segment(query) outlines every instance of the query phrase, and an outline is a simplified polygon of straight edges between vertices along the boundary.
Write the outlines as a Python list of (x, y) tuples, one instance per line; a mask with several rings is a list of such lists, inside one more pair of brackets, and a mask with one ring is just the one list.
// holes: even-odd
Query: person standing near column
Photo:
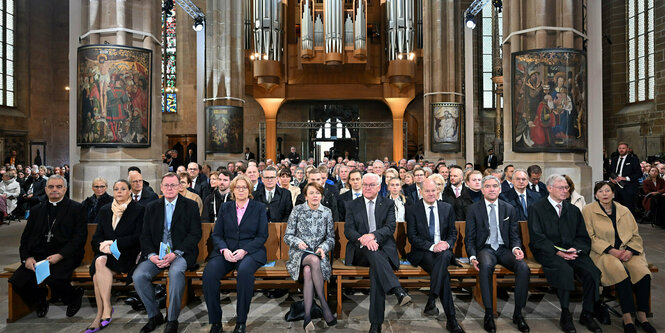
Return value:
[(632, 154), (628, 154), (629, 149), (627, 144), (623, 142), (619, 143), (617, 148), (619, 155), (613, 158), (611, 164), (610, 181), (613, 183), (618, 185), (616, 201), (625, 206), (634, 214), (635, 210), (635, 201), (637, 197), (639, 184), (639, 179), (642, 174), (638, 159)]
[[(141, 332), (151, 332), (164, 322), (164, 318), (159, 309), (152, 282), (153, 277), (168, 268), (169, 290), (168, 322), (164, 333), (175, 333), (178, 329), (178, 321), (185, 284), (184, 272), (188, 268), (194, 267), (198, 253), (198, 243), (202, 235), (200, 216), (196, 202), (189, 200), (178, 194), (180, 185), (178, 176), (170, 171), (161, 177), (161, 190), (164, 197), (151, 203), (146, 207), (140, 240), (142, 257), (143, 262), (139, 263), (132, 276), (135, 288), (145, 307), (149, 317), (148, 323), (142, 328)], [(161, 243), (166, 244), (170, 250), (160, 259), (160, 252)]]

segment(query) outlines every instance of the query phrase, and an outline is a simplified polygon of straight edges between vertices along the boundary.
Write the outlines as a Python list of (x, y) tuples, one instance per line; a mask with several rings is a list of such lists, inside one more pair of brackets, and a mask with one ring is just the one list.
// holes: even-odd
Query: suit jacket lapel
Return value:
[[(247, 218), (247, 217), (252, 210), (250, 210), (250, 208), (252, 205), (252, 200), (248, 200), (248, 203), (244, 213), (240, 222), (238, 225), (238, 226), (242, 224)], [(236, 224), (237, 222), (237, 215), (236, 213), (235, 218)]]
[(165, 203), (166, 199), (164, 198), (160, 198), (157, 212), (157, 216), (158, 214), (156, 221), (160, 222), (162, 224), (157, 226), (156, 227), (156, 232), (159, 232), (159, 237), (161, 238), (162, 237), (165, 221)]
[(443, 227), (446, 222), (443, 213), (444, 215), (444, 210), (442, 202), (438, 200), (436, 201), (437, 205), (439, 224), (439, 231), (441, 240), (443, 240), (446, 238), (443, 231), (444, 229)]
[[(58, 211), (57, 215), (56, 216), (56, 220), (61, 222), (65, 220), (67, 218), (68, 214), (69, 206), (70, 208), (71, 203), (68, 198), (64, 198), (61, 202), (60, 205), (62, 205)], [(51, 203), (46, 203), (49, 204)]]
[(375, 210), (374, 214), (375, 218), (376, 226), (377, 229), (383, 226), (383, 219), (379, 219), (379, 215), (383, 215), (383, 210), (385, 206), (384, 199), (384, 198), (379, 195), (375, 198)]
[(362, 223), (363, 232), (360, 233), (363, 234), (367, 233), (368, 230), (369, 232), (369, 227), (368, 216), (364, 198), (365, 197), (361, 196), (358, 201), (359, 201), (358, 205), (361, 206), (360, 212), (362, 216), (363, 225)]

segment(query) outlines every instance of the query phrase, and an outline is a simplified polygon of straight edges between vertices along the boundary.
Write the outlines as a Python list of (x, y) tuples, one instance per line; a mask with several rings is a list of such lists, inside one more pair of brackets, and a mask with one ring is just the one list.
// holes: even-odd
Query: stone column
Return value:
[[(423, 0), (423, 54), (423, 90), (425, 95), (424, 100), (424, 153), (426, 158), (431, 160), (444, 156), (447, 160), (460, 162), (464, 160), (464, 147), (465, 143), (463, 139), (459, 152), (452, 152), (440, 153), (431, 151), (431, 133), (435, 124), (431, 124), (431, 104), (438, 102), (458, 102), (463, 103), (462, 88), (464, 55), (462, 50), (463, 20), (458, 18), (463, 9), (457, 0)], [(463, 138), (463, 131), (464, 125), (460, 124), (460, 134)], [(466, 113), (474, 111), (466, 107)], [(466, 91), (472, 91), (468, 87)]]
[[(100, 5), (99, 0), (89, 0), (89, 17), (88, 30), (95, 30), (99, 29), (100, 22), (100, 18), (99, 11)], [(98, 44), (100, 38), (99, 34), (91, 34), (89, 38), (90, 44)]]
[[(232, 106), (245, 107), (244, 103), (238, 100), (244, 97), (245, 74), (244, 67), (244, 41), (243, 10), (246, 10), (241, 1), (229, 1), (207, 0), (206, 5), (206, 18), (205, 31), (206, 35), (205, 64), (205, 97), (207, 101), (204, 106)], [(202, 160), (208, 161), (237, 160), (242, 158), (242, 154), (207, 154)], [(197, 116), (205, 119), (205, 109), (202, 113)], [(203, 146), (206, 142), (199, 140), (199, 146)]]
[[(584, 153), (518, 153), (513, 151), (513, 120), (512, 97), (514, 86), (512, 79), (512, 53), (523, 50), (560, 47), (581, 49), (583, 40), (580, 36), (569, 31), (536, 30), (538, 31), (515, 35), (503, 44), (504, 102), (504, 136), (505, 150), (504, 164), (512, 164), (520, 168), (525, 168), (533, 164), (539, 164), (544, 170), (542, 181), (546, 180), (547, 176), (556, 173), (569, 175), (575, 183), (577, 191), (585, 197), (588, 203), (591, 198), (591, 169), (586, 162)], [(582, 12), (582, 0), (565, 0), (559, 1), (537, 0), (505, 0), (504, 5), (503, 25), (504, 29), (504, 38), (517, 31), (540, 26), (550, 26), (574, 28), (579, 31), (583, 31), (581, 16)], [(603, 82), (589, 78), (586, 85), (601, 84)], [(591, 63), (588, 59), (587, 66)]]
[[(70, 60), (70, 78), (72, 86), (76, 86), (76, 48), (82, 44), (98, 43), (102, 44), (106, 42), (113, 45), (123, 45), (146, 48), (152, 50), (151, 92), (151, 146), (146, 148), (130, 148), (122, 147), (112, 148), (90, 147), (80, 148), (75, 145), (77, 127), (76, 114), (77, 102), (76, 89), (71, 89), (70, 106), (70, 141), (75, 143), (71, 145), (70, 154), (72, 169), (70, 189), (72, 199), (79, 201), (92, 194), (91, 185), (93, 179), (97, 177), (105, 178), (110, 184), (119, 179), (126, 179), (128, 166), (137, 166), (141, 168), (144, 179), (149, 182), (154, 189), (159, 192), (159, 180), (166, 169), (161, 160), (162, 117), (160, 103), (160, 69), (161, 47), (152, 37), (136, 36), (128, 33), (123, 43), (120, 34), (111, 33), (94, 36), (89, 40), (83, 40), (78, 43), (70, 44)], [(70, 9), (88, 8), (88, 10), (79, 10), (81, 19), (70, 19), (70, 32), (76, 33), (69, 39), (78, 41), (78, 36), (92, 28), (98, 29), (113, 28), (122, 20), (125, 28), (146, 32), (158, 38), (161, 34), (160, 30), (161, 0), (141, 1), (137, 0), (100, 1), (92, 0), (70, 0)], [(142, 19), (129, 20), (118, 16), (130, 12), (134, 16)], [(111, 16), (107, 20), (101, 21), (98, 13), (106, 13)], [(98, 5), (98, 9), (90, 8)]]

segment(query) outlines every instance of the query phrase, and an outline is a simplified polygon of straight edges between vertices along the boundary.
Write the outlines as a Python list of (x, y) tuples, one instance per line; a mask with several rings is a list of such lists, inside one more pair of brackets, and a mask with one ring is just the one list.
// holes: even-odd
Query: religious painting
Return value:
[(463, 105), (459, 103), (442, 102), (440, 103), (432, 103), (431, 131), (431, 150), (434, 152), (459, 152), (461, 148), (461, 129), (463, 110)]
[(77, 145), (85, 147), (95, 146), (104, 147), (149, 147), (151, 140), (151, 63), (152, 51), (147, 49), (113, 45), (87, 45), (78, 48), (77, 73), (77, 123)]
[(517, 52), (512, 54), (512, 85), (513, 151), (518, 152), (585, 152), (587, 145), (587, 104), (586, 92), (587, 80), (586, 57), (585, 53), (572, 49), (540, 49)]
[(205, 147), (206, 153), (243, 153), (243, 108), (232, 106), (208, 106), (206, 109), (206, 130)]
[(42, 165), (46, 165), (46, 141), (30, 141), (30, 163), (25, 163), (28, 165), (36, 165), (40, 166)]

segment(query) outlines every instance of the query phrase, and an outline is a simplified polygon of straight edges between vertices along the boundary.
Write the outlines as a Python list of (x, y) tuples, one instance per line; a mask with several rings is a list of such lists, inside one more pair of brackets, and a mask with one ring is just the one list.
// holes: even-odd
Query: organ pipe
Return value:
[[(303, 0), (302, 12), (301, 21), (301, 47), (303, 51), (308, 50), (313, 51), (314, 43), (314, 33), (313, 14), (312, 16), (313, 8), (311, 0)], [(305, 54), (305, 52), (302, 53)]]
[(414, 57), (413, 50), (415, 33), (414, 28), (414, 0), (386, 0), (387, 22), (387, 26), (388, 60), (407, 59), (412, 60)]
[(336, 53), (341, 55), (343, 51), (343, 6), (342, 0), (324, 0), (324, 17), (325, 49), (325, 53)]
[(254, 50), (257, 60), (266, 60), (281, 61), (282, 52), (283, 18), (282, 0), (253, 0), (254, 41)]
[(366, 50), (366, 15), (365, 17), (366, 5), (365, 0), (357, 0), (355, 15), (354, 30), (354, 50)]

